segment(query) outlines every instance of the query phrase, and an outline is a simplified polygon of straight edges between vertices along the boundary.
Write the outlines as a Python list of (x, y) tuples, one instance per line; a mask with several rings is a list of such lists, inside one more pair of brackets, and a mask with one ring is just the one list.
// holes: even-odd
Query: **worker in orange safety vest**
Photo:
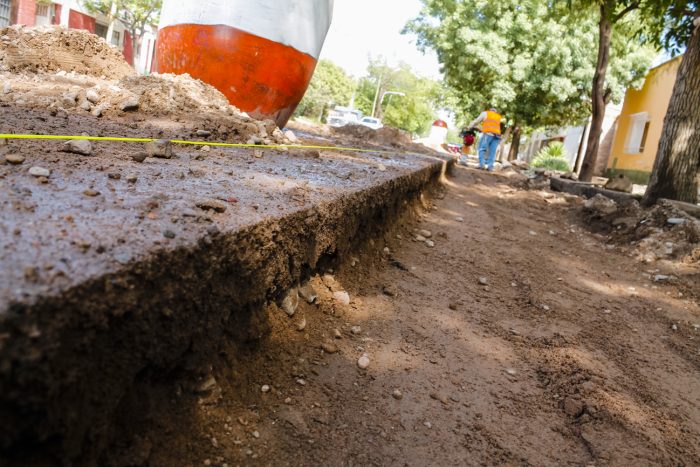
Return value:
[(501, 140), (501, 124), (503, 117), (499, 114), (495, 108), (483, 112), (472, 122), (470, 123), (469, 128), (474, 128), (480, 123), (482, 123), (482, 136), (478, 146), (479, 166), (480, 170), (486, 168), (490, 171), (493, 171), (496, 152)]

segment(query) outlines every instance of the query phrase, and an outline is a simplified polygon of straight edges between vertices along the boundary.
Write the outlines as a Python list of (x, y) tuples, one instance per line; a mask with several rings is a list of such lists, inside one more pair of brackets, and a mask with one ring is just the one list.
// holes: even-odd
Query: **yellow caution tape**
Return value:
[[(250, 148), (273, 149), (306, 149), (327, 150), (378, 153), (392, 153), (397, 151), (346, 147), (307, 145), (264, 145), (240, 143), (228, 143), (201, 141), (175, 140), (169, 140), (171, 144), (190, 145), (205, 145), (215, 147), (229, 147)], [(48, 140), (74, 140), (107, 141), (139, 143), (146, 143), (162, 140), (158, 138), (107, 137), (88, 136), (50, 135), (16, 134), (0, 134), (0, 139), (25, 139)]]

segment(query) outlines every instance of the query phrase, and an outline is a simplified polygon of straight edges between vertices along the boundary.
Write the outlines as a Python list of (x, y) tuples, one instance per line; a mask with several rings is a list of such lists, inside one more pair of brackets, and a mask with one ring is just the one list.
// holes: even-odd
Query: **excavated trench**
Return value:
[[(115, 269), (92, 269), (85, 279), (59, 290), (8, 301), (0, 316), (0, 454), (0, 465), (103, 465), (105, 456), (133, 421), (130, 414), (140, 413), (139, 394), (155, 381), (178, 378), (182, 371), (207, 361), (220, 352), (222, 341), (239, 345), (257, 341), (266, 334), (265, 303), (279, 302), (288, 290), (316, 274), (332, 268), (371, 238), (385, 231), (432, 187), (437, 184), (451, 164), (437, 158), (415, 156), (423, 162), (365, 184), (360, 190), (346, 190), (299, 210), (290, 210), (279, 217), (269, 216), (242, 228), (202, 229), (174, 248), (154, 248), (142, 251), (137, 260)], [(6, 274), (5, 290), (23, 286), (10, 274)]]

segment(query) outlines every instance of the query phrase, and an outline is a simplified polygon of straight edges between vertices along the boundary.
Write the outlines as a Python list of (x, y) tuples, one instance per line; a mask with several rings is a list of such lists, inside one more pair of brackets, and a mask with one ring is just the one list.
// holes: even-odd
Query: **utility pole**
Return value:
[(72, 0), (64, 0), (61, 6), (60, 25), (61, 26), (68, 28), (69, 22), (69, 18), (70, 8), (72, 5)]
[(109, 16), (109, 24), (105, 40), (108, 44), (112, 44), (112, 40), (114, 29), (114, 25), (116, 20), (117, 8), (117, 4), (116, 0), (113, 0), (111, 4)]
[(373, 103), (372, 111), (371, 116), (375, 118), (375, 114), (379, 97), (380, 90), (383, 77), (383, 75), (380, 75), (378, 79), (377, 86)]
[(376, 114), (382, 115), (382, 105), (384, 98), (388, 95), (390, 100), (393, 95), (397, 95), (403, 97), (405, 96), (405, 93), (401, 92), (391, 91), (386, 91), (382, 94), (376, 109), (377, 113), (373, 112), (373, 117), (378, 118)]
[(584, 126), (576, 157), (573, 169), (573, 173), (579, 174), (581, 170), (581, 166), (583, 162), (583, 157), (585, 150), (586, 142), (588, 138), (588, 134), (590, 130), (590, 122), (587, 121)]

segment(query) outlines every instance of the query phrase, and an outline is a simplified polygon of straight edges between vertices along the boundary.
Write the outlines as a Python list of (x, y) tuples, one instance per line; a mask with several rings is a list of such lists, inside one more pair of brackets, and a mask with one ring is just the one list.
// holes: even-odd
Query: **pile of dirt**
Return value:
[(226, 97), (215, 88), (199, 80), (191, 78), (188, 74), (181, 75), (165, 74), (156, 74), (149, 76), (128, 77), (121, 80), (119, 85), (129, 92), (139, 97), (140, 110), (153, 115), (176, 114), (181, 114), (194, 111), (199, 113), (208, 111), (212, 112), (221, 111), (227, 113), (237, 113), (236, 108), (230, 105)]
[(135, 71), (125, 61), (120, 51), (98, 36), (84, 30), (66, 29), (58, 26), (29, 28), (19, 25), (15, 25), (0, 30), (0, 69), (12, 72), (35, 71), (55, 72), (60, 70), (71, 71), (91, 76), (118, 79), (135, 75)]
[[(57, 27), (32, 28), (13, 26), (0, 31), (0, 78), (3, 84), (0, 90), (0, 105), (47, 111), (52, 115), (80, 114), (134, 122), (148, 121), (163, 129), (163, 136), (174, 138), (187, 138), (194, 136), (239, 143), (268, 144), (292, 144), (271, 120), (259, 122), (231, 105), (223, 94), (213, 87), (188, 75), (155, 74), (139, 77), (126, 62), (120, 52), (106, 43), (103, 39), (86, 31), (68, 30)], [(94, 133), (89, 126), (83, 131)]]
[(542, 190), (548, 188), (553, 173), (542, 169), (530, 169), (519, 164), (510, 164), (502, 166), (500, 174), (508, 178), (508, 184), (513, 187), (524, 190)]
[[(152, 125), (160, 126), (168, 137), (189, 137), (197, 128), (205, 132), (195, 136), (233, 142), (268, 144), (291, 143), (272, 121), (260, 121), (253, 119), (230, 104), (217, 89), (187, 75), (170, 75), (130, 76), (118, 81), (102, 79), (61, 70), (55, 73), (42, 73), (0, 74), (5, 86), (0, 93), (0, 105), (47, 111), (52, 115), (60, 114), (67, 117), (72, 114), (136, 122), (148, 120)], [(90, 133), (95, 132), (88, 126), (83, 131)]]
[(612, 243), (632, 246), (638, 259), (646, 263), (651, 263), (661, 259), (674, 260), (686, 263), (700, 263), (700, 222), (669, 203), (662, 201), (649, 209), (643, 209), (636, 200), (619, 203), (600, 194), (586, 201), (583, 208), (583, 214), (587, 224), (594, 229), (606, 234)]
[(381, 128), (377, 130), (361, 125), (347, 125), (342, 127), (334, 128), (334, 132), (339, 135), (346, 136), (383, 145), (389, 145), (397, 147), (406, 147), (413, 144), (410, 133), (403, 130), (387, 126)]

